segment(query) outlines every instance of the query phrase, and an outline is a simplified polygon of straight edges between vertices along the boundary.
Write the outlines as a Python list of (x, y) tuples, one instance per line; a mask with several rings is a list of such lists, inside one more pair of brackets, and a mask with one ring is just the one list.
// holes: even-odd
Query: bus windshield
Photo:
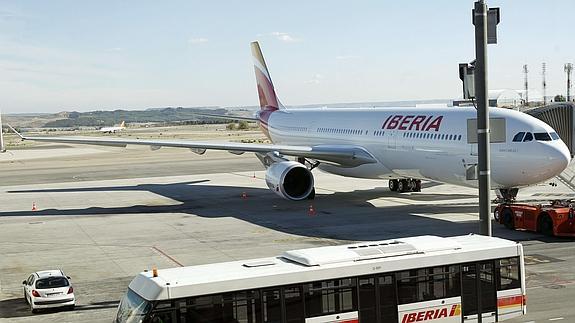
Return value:
[(115, 323), (138, 323), (142, 321), (151, 308), (151, 304), (147, 301), (138, 295), (129, 288), (127, 292), (122, 299), (119, 306), (117, 315)]

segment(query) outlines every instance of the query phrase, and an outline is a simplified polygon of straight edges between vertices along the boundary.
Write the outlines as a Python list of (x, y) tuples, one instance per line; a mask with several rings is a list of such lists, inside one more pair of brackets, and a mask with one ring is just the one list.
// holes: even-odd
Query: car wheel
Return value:
[(539, 229), (541, 233), (547, 236), (553, 236), (553, 222), (549, 215), (547, 214), (542, 214), (539, 221)]
[(498, 208), (495, 208), (494, 213), (494, 217), (495, 221), (499, 222), (500, 220), (500, 216), (499, 212), (500, 213)]
[(32, 314), (33, 314), (37, 313), (37, 309), (34, 308), (31, 300), (29, 303), (30, 310)]
[(512, 210), (508, 208), (504, 208), (501, 212), (501, 214), (503, 221), (504, 226), (509, 229), (512, 230), (515, 228), (514, 223), (514, 219)]
[(73, 305), (71, 305), (67, 307), (67, 310), (72, 311), (75, 309), (75, 304)]

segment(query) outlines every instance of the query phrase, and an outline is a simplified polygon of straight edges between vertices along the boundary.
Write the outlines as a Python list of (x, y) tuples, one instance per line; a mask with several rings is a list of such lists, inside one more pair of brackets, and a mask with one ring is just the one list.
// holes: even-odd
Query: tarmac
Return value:
[[(344, 178), (315, 170), (316, 200), (296, 202), (284, 200), (266, 188), (263, 168), (252, 154), (238, 155), (209, 151), (201, 157), (183, 149), (163, 149), (153, 152), (144, 149), (92, 148), (72, 148), (41, 146), (31, 151), (16, 151), (0, 156), (0, 322), (109, 322), (113, 320), (118, 302), (130, 281), (137, 273), (153, 267), (164, 268), (272, 256), (285, 250), (429, 234), (447, 236), (477, 233), (479, 228), (476, 190), (425, 181), (422, 192), (400, 194), (387, 190), (387, 181)], [(575, 240), (545, 237), (540, 234), (508, 230), (493, 222), (493, 235), (522, 242), (526, 253), (528, 298), (528, 314), (513, 322), (575, 322), (575, 307), (571, 305), (575, 296)], [(78, 306), (74, 311), (52, 310), (32, 315), (23, 299), (21, 283), (31, 272), (59, 267), (72, 277)], [(544, 184), (522, 190), (518, 199), (539, 200), (573, 197), (573, 192), (560, 182), (555, 186)]]

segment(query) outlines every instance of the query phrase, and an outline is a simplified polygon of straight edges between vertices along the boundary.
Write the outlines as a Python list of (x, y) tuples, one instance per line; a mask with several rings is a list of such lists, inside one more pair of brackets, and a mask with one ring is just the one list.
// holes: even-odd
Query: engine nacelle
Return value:
[(312, 173), (303, 164), (293, 161), (274, 162), (267, 168), (266, 175), (266, 182), (269, 188), (278, 195), (289, 200), (302, 200), (307, 198), (312, 192), (314, 188), (314, 179)]

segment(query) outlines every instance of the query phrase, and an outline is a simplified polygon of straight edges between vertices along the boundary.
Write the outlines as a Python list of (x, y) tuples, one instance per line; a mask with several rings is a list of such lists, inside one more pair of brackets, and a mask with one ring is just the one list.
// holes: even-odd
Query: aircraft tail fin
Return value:
[(263, 56), (258, 41), (251, 42), (251, 50), (253, 58), (259, 99), (261, 110), (272, 110), (285, 109), (277, 97), (268, 69)]

